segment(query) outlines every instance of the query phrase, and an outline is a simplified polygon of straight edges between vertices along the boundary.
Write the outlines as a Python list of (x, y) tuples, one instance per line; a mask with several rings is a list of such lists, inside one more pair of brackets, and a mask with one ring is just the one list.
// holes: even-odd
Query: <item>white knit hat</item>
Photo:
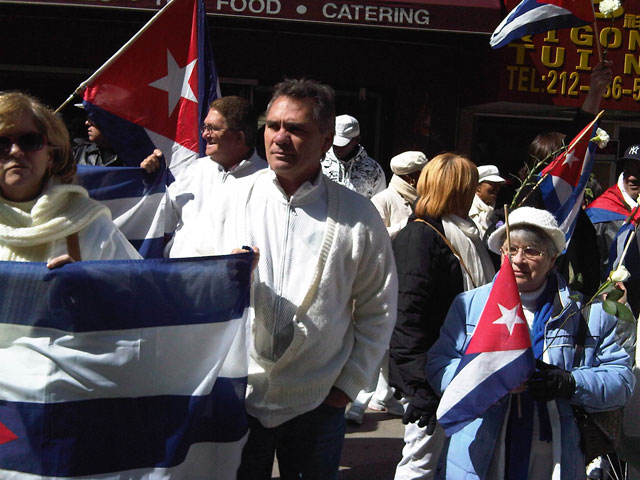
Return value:
[(406, 151), (393, 157), (390, 162), (390, 167), (393, 173), (400, 175), (406, 175), (421, 170), (428, 161), (427, 157), (422, 152), (416, 151)]
[[(517, 226), (530, 225), (538, 228), (542, 230), (550, 237), (559, 253), (562, 253), (566, 245), (564, 233), (559, 228), (556, 220), (551, 213), (545, 210), (528, 207), (520, 207), (509, 214), (508, 221), (511, 229)], [(506, 225), (502, 225), (491, 234), (487, 242), (489, 249), (495, 253), (500, 254), (500, 247), (503, 245), (506, 233)]]

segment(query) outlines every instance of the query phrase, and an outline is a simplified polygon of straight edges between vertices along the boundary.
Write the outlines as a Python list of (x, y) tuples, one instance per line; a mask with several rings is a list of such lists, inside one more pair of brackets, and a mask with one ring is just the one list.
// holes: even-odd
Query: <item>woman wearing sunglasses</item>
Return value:
[(76, 260), (121, 259), (136, 259), (141, 257), (111, 221), (109, 210), (103, 205), (89, 198), (86, 189), (74, 184), (76, 168), (72, 158), (69, 136), (65, 124), (36, 99), (21, 92), (0, 92), (0, 260), (48, 262), (49, 269)]
[[(506, 241), (506, 226), (499, 227), (488, 239), (488, 247), (496, 253), (502, 253), (502, 261), (511, 261), (525, 317), (519, 321), (528, 323), (537, 369), (522, 386), (493, 405), (481, 416), (464, 427), (449, 438), (441, 458), (437, 478), (536, 479), (570, 479), (585, 478), (585, 459), (580, 446), (580, 434), (574, 418), (572, 406), (584, 407), (592, 411), (605, 411), (624, 406), (631, 395), (635, 383), (629, 355), (615, 341), (616, 318), (604, 312), (601, 302), (584, 309), (580, 296), (568, 288), (563, 278), (554, 268), (557, 257), (565, 249), (565, 238), (554, 217), (547, 211), (523, 206), (509, 214), (511, 242)], [(490, 284), (457, 296), (450, 309), (438, 339), (428, 353), (427, 376), (433, 387), (440, 393), (447, 388), (470, 341), (491, 289)]]

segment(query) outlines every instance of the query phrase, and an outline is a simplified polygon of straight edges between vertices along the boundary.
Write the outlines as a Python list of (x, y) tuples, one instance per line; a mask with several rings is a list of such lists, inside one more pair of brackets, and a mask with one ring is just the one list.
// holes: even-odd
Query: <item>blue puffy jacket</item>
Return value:
[[(552, 314), (545, 327), (545, 344), (544, 361), (571, 372), (576, 382), (576, 390), (571, 400), (559, 399), (549, 403), (549, 411), (557, 409), (558, 423), (552, 424), (554, 459), (560, 465), (560, 479), (572, 480), (585, 477), (584, 457), (579, 447), (580, 435), (574, 419), (571, 404), (581, 405), (590, 410), (602, 411), (624, 406), (633, 391), (635, 380), (631, 370), (631, 358), (615, 341), (616, 318), (603, 311), (599, 303), (591, 305), (588, 320), (589, 330), (585, 343), (584, 355), (577, 368), (573, 369), (576, 336), (581, 315), (574, 312), (583, 304), (568, 298), (571, 293), (560, 275), (553, 273), (558, 278), (558, 290), (554, 303)], [(509, 394), (478, 418), (450, 437), (440, 459), (437, 478), (460, 479), (485, 479), (498, 440), (501, 436), (503, 422), (508, 408)], [(442, 393), (453, 377), (488, 297), (492, 283), (458, 295), (451, 306), (439, 337), (427, 354), (427, 378), (436, 392)]]

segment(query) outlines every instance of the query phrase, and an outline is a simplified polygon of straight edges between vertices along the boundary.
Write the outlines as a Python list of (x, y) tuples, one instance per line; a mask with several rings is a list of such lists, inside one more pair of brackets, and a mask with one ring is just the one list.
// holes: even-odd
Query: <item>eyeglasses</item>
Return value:
[(13, 145), (17, 145), (24, 153), (29, 153), (41, 150), (46, 143), (44, 136), (37, 132), (29, 132), (18, 136), (0, 136), (0, 153), (4, 155), (9, 154)]
[(544, 252), (534, 247), (528, 246), (523, 247), (519, 247), (511, 246), (508, 250), (504, 247), (499, 248), (504, 255), (509, 255), (510, 258), (516, 256), (519, 251), (522, 251), (524, 257), (530, 260), (536, 260), (543, 256)]
[(210, 134), (214, 133), (218, 134), (228, 130), (229, 131), (238, 131), (237, 129), (227, 128), (222, 128), (214, 126), (210, 124), (202, 124), (200, 128), (201, 132), (204, 133)]

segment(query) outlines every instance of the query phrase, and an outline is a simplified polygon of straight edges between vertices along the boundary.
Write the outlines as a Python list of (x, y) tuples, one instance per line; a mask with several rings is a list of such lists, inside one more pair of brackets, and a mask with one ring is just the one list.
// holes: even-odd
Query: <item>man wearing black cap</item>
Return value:
[[(621, 227), (629, 217), (635, 226), (640, 222), (640, 210), (638, 206), (638, 200), (640, 193), (640, 144), (629, 146), (620, 160), (622, 172), (619, 177), (617, 183), (612, 186), (590, 204), (586, 211), (597, 231), (601, 257), (601, 264), (603, 277), (609, 274), (609, 257), (611, 248)], [(633, 311), (637, 317), (640, 311), (640, 273), (631, 268), (636, 260), (637, 252), (637, 246), (629, 250), (624, 264), (630, 269), (632, 276), (625, 284), (628, 291), (628, 299)], [(637, 245), (637, 237), (634, 241)]]

